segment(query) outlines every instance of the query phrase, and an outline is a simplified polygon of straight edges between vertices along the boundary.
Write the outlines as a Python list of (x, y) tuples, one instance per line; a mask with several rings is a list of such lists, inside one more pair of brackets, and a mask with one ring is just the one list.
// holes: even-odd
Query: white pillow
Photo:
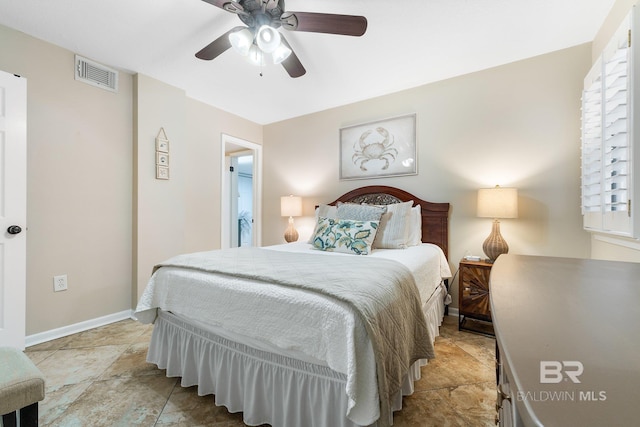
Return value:
[(422, 244), (422, 226), (421, 205), (416, 205), (418, 206), (412, 207), (409, 215), (410, 219), (409, 221), (408, 240), (407, 246), (416, 246)]
[(406, 248), (408, 245), (410, 214), (413, 203), (412, 201), (402, 203), (398, 203), (386, 205), (387, 209), (386, 213), (382, 215), (379, 228), (373, 243), (373, 248), (399, 249)]
[(345, 203), (340, 203), (337, 208), (337, 219), (364, 221), (380, 221), (381, 216), (387, 211), (386, 206)]
[(316, 214), (316, 222), (320, 217), (329, 218), (334, 218), (335, 220), (337, 213), (337, 208), (336, 206), (324, 205), (319, 205), (315, 212)]

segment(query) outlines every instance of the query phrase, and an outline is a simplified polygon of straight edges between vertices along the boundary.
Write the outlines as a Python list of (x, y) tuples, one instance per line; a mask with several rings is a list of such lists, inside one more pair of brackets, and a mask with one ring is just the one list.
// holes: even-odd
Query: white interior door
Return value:
[(7, 346), (25, 349), (26, 273), (26, 127), (27, 111), (26, 96), (27, 84), (25, 79), (0, 70), (0, 346)]

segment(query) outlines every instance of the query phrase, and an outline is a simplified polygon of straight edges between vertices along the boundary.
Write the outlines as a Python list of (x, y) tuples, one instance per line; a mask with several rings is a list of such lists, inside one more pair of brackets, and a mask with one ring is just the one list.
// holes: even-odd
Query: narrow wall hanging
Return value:
[(163, 128), (161, 127), (156, 138), (156, 179), (169, 180), (169, 141)]

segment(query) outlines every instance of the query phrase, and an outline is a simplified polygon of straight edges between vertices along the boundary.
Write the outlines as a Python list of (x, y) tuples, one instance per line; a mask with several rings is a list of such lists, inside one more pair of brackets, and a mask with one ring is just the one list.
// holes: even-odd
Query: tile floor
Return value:
[[(208, 426), (221, 427), (244, 426), (241, 414), (231, 414), (223, 407), (215, 407), (213, 395), (198, 397), (196, 387), (182, 388), (177, 378), (166, 378), (165, 371), (145, 362), (152, 327), (132, 320), (126, 320), (27, 348), (26, 353), (46, 376), (46, 399), (40, 403), (40, 425), (47, 426)], [(494, 426), (495, 396), (494, 339), (485, 336), (457, 330), (457, 317), (448, 316), (441, 328), (441, 335), (436, 341), (437, 358), (424, 367), (422, 378), (416, 385), (416, 393), (404, 399), (404, 409), (394, 415), (394, 427), (417, 426)]]

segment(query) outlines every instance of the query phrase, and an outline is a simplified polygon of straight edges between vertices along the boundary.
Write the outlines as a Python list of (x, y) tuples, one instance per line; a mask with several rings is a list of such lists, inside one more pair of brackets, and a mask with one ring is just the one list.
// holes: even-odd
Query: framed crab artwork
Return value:
[(340, 180), (377, 178), (417, 174), (416, 113), (347, 127), (340, 129)]

